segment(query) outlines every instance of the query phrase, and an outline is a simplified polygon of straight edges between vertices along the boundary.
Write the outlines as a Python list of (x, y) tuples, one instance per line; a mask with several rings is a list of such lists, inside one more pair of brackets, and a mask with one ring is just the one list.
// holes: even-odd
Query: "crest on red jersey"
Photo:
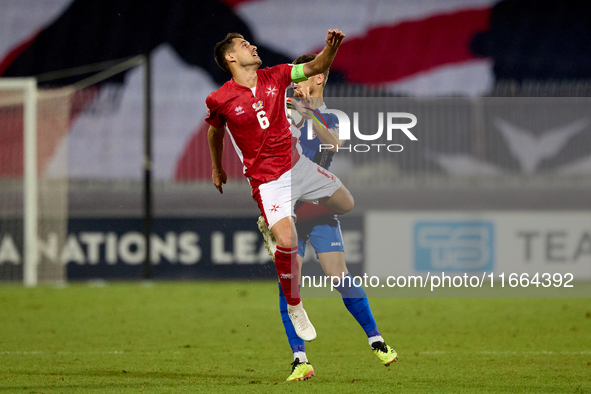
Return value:
[(264, 101), (260, 100), (259, 101), (255, 103), (254, 102), (252, 106), (255, 111), (259, 111), (259, 110), (263, 109), (263, 102)]

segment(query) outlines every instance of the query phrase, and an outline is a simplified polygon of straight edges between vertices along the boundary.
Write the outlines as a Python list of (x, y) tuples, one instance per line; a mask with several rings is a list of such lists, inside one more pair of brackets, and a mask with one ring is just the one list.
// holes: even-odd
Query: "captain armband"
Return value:
[(294, 83), (296, 83), (308, 80), (308, 79), (305, 75), (303, 69), (304, 64), (297, 64), (292, 67), (291, 72), (291, 78)]

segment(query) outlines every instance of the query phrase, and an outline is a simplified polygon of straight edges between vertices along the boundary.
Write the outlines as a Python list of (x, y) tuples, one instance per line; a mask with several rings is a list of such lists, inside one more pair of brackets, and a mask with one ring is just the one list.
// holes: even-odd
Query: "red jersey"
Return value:
[(295, 147), (298, 139), (293, 137), (287, 115), (285, 102), (287, 89), (291, 83), (291, 73), (292, 65), (283, 64), (257, 71), (257, 84), (254, 94), (252, 89), (238, 84), (232, 79), (207, 97), (206, 102), (208, 113), (206, 120), (211, 126), (219, 129), (225, 126), (229, 133), (237, 153), (244, 165), (244, 175), (248, 178), (253, 187), (276, 179), (291, 168), (293, 162), (297, 162), (299, 154)]

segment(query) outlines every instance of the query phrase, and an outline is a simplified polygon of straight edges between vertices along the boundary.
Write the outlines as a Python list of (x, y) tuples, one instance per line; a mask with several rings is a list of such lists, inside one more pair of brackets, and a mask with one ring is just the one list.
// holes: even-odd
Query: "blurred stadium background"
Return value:
[[(285, 378), (290, 356), (276, 309), (275, 271), (256, 226), (258, 211), (228, 138), (223, 162), (230, 179), (222, 196), (211, 184), (211, 164), (206, 138), (205, 97), (228, 79), (212, 60), (213, 45), (233, 30), (257, 45), (264, 67), (287, 62), (303, 54), (321, 50), (327, 28), (339, 28), (348, 35), (331, 69), (326, 95), (339, 103), (363, 102), (417, 115), (416, 143), (398, 135), (392, 142), (405, 145), (402, 154), (339, 152), (331, 168), (355, 195), (356, 208), (341, 218), (349, 271), (379, 276), (448, 273), (573, 273), (578, 297), (588, 297), (591, 269), (591, 2), (580, 0), (347, 0), (339, 1), (233, 0), (1, 0), (0, 5), (0, 359), (0, 387), (15, 393), (35, 388), (44, 392), (117, 392), (128, 389), (158, 392), (232, 391), (272, 391), (269, 385)], [(337, 300), (306, 300), (320, 334), (332, 333), (311, 344), (322, 372), (306, 390), (350, 392), (402, 389), (412, 392), (589, 392), (591, 312), (586, 299), (416, 299), (394, 300), (385, 298), (371, 302), (385, 337), (395, 339), (401, 359), (386, 375), (376, 373), (373, 355), (357, 359), (366, 346), (362, 338), (342, 346), (356, 327)], [(320, 275), (321, 269), (309, 252), (303, 274)], [(38, 144), (30, 155), (26, 153), (32, 126)], [(525, 297), (497, 288), (492, 297)], [(24, 288), (22, 282), (71, 286)], [(456, 293), (436, 293), (432, 297), (451, 297)], [(124, 281), (104, 287), (103, 280)], [(36, 89), (22, 78), (35, 78)], [(333, 349), (343, 353), (335, 363)], [(559, 297), (572, 297), (567, 288)]]
[[(237, 156), (230, 147), (223, 158), (230, 180), (223, 197), (210, 185), (210, 160), (206, 138), (204, 98), (228, 78), (215, 64), (211, 55), (213, 45), (229, 31), (239, 31), (256, 44), (266, 67), (321, 49), (326, 28), (336, 26), (348, 34), (332, 68), (327, 97), (391, 97), (418, 117), (418, 141), (400, 154), (339, 154), (333, 168), (352, 191), (357, 202), (354, 212), (342, 219), (353, 272), (377, 273), (364, 253), (375, 248), (365, 233), (379, 231), (366, 217), (369, 210), (418, 214), (408, 226), (383, 229), (392, 234), (410, 232), (418, 221), (443, 220), (460, 222), (479, 218), (493, 224), (481, 247), (510, 253), (491, 253), (487, 261), (416, 262), (411, 255), (426, 245), (396, 244), (404, 257), (378, 272), (417, 272), (419, 266), (449, 270), (499, 268), (498, 260), (510, 260), (517, 270), (575, 270), (578, 279), (591, 279), (590, 185), (591, 177), (591, 123), (588, 110), (591, 74), (591, 48), (586, 44), (591, 28), (586, 16), (590, 5), (585, 1), (471, 0), (326, 1), (321, 2), (213, 0), (196, 3), (188, 0), (162, 1), (110, 0), (97, 3), (67, 0), (26, 1), (6, 0), (1, 4), (0, 78), (35, 77), (38, 83), (37, 127), (39, 268), (40, 280), (167, 278), (271, 278), (275, 275), (255, 226), (257, 208), (250, 198)], [(20, 282), (26, 254), (23, 244), (23, 91), (3, 89), (0, 96), (1, 164), (0, 278)], [(150, 200), (146, 200), (145, 142), (146, 118), (151, 120)], [(152, 270), (144, 264), (146, 222), (154, 240), (150, 243)], [(509, 211), (515, 222), (495, 223), (497, 215)], [(560, 211), (576, 211), (577, 224), (561, 216)], [(450, 237), (440, 252), (454, 247)], [(538, 222), (529, 220), (534, 209)], [(153, 220), (145, 221), (150, 210)]]

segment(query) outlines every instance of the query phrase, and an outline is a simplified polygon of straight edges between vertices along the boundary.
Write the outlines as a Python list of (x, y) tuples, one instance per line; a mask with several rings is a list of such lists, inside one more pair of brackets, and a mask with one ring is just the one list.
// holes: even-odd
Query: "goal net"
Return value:
[(67, 150), (62, 145), (69, 126), (71, 106), (72, 88), (37, 90), (35, 78), (7, 78), (0, 81), (0, 281), (24, 281), (25, 285), (33, 286), (39, 282), (60, 282), (65, 280), (65, 267), (59, 261), (57, 246), (63, 243), (67, 235), (68, 213)]
[[(111, 180), (113, 168), (124, 168), (141, 178), (141, 142), (142, 128), (146, 123), (144, 114), (145, 94), (145, 57), (138, 56), (133, 58), (116, 60), (47, 73), (34, 78), (0, 78), (0, 282), (21, 282), (31, 287), (39, 283), (67, 281), (68, 265), (74, 255), (76, 262), (83, 252), (79, 244), (68, 232), (70, 209), (68, 198), (77, 185), (87, 194), (93, 194), (84, 187), (91, 179), (103, 177)], [(127, 76), (139, 86), (125, 103), (121, 103), (120, 85)], [(110, 159), (110, 151), (125, 149), (127, 161), (122, 163)], [(102, 199), (109, 200), (111, 188), (108, 182), (104, 191), (84, 206)], [(89, 176), (88, 169), (99, 168), (100, 172)], [(63, 86), (56, 88), (38, 88), (38, 83), (43, 86)], [(114, 135), (126, 137), (112, 141)], [(77, 137), (72, 140), (73, 130)]]

